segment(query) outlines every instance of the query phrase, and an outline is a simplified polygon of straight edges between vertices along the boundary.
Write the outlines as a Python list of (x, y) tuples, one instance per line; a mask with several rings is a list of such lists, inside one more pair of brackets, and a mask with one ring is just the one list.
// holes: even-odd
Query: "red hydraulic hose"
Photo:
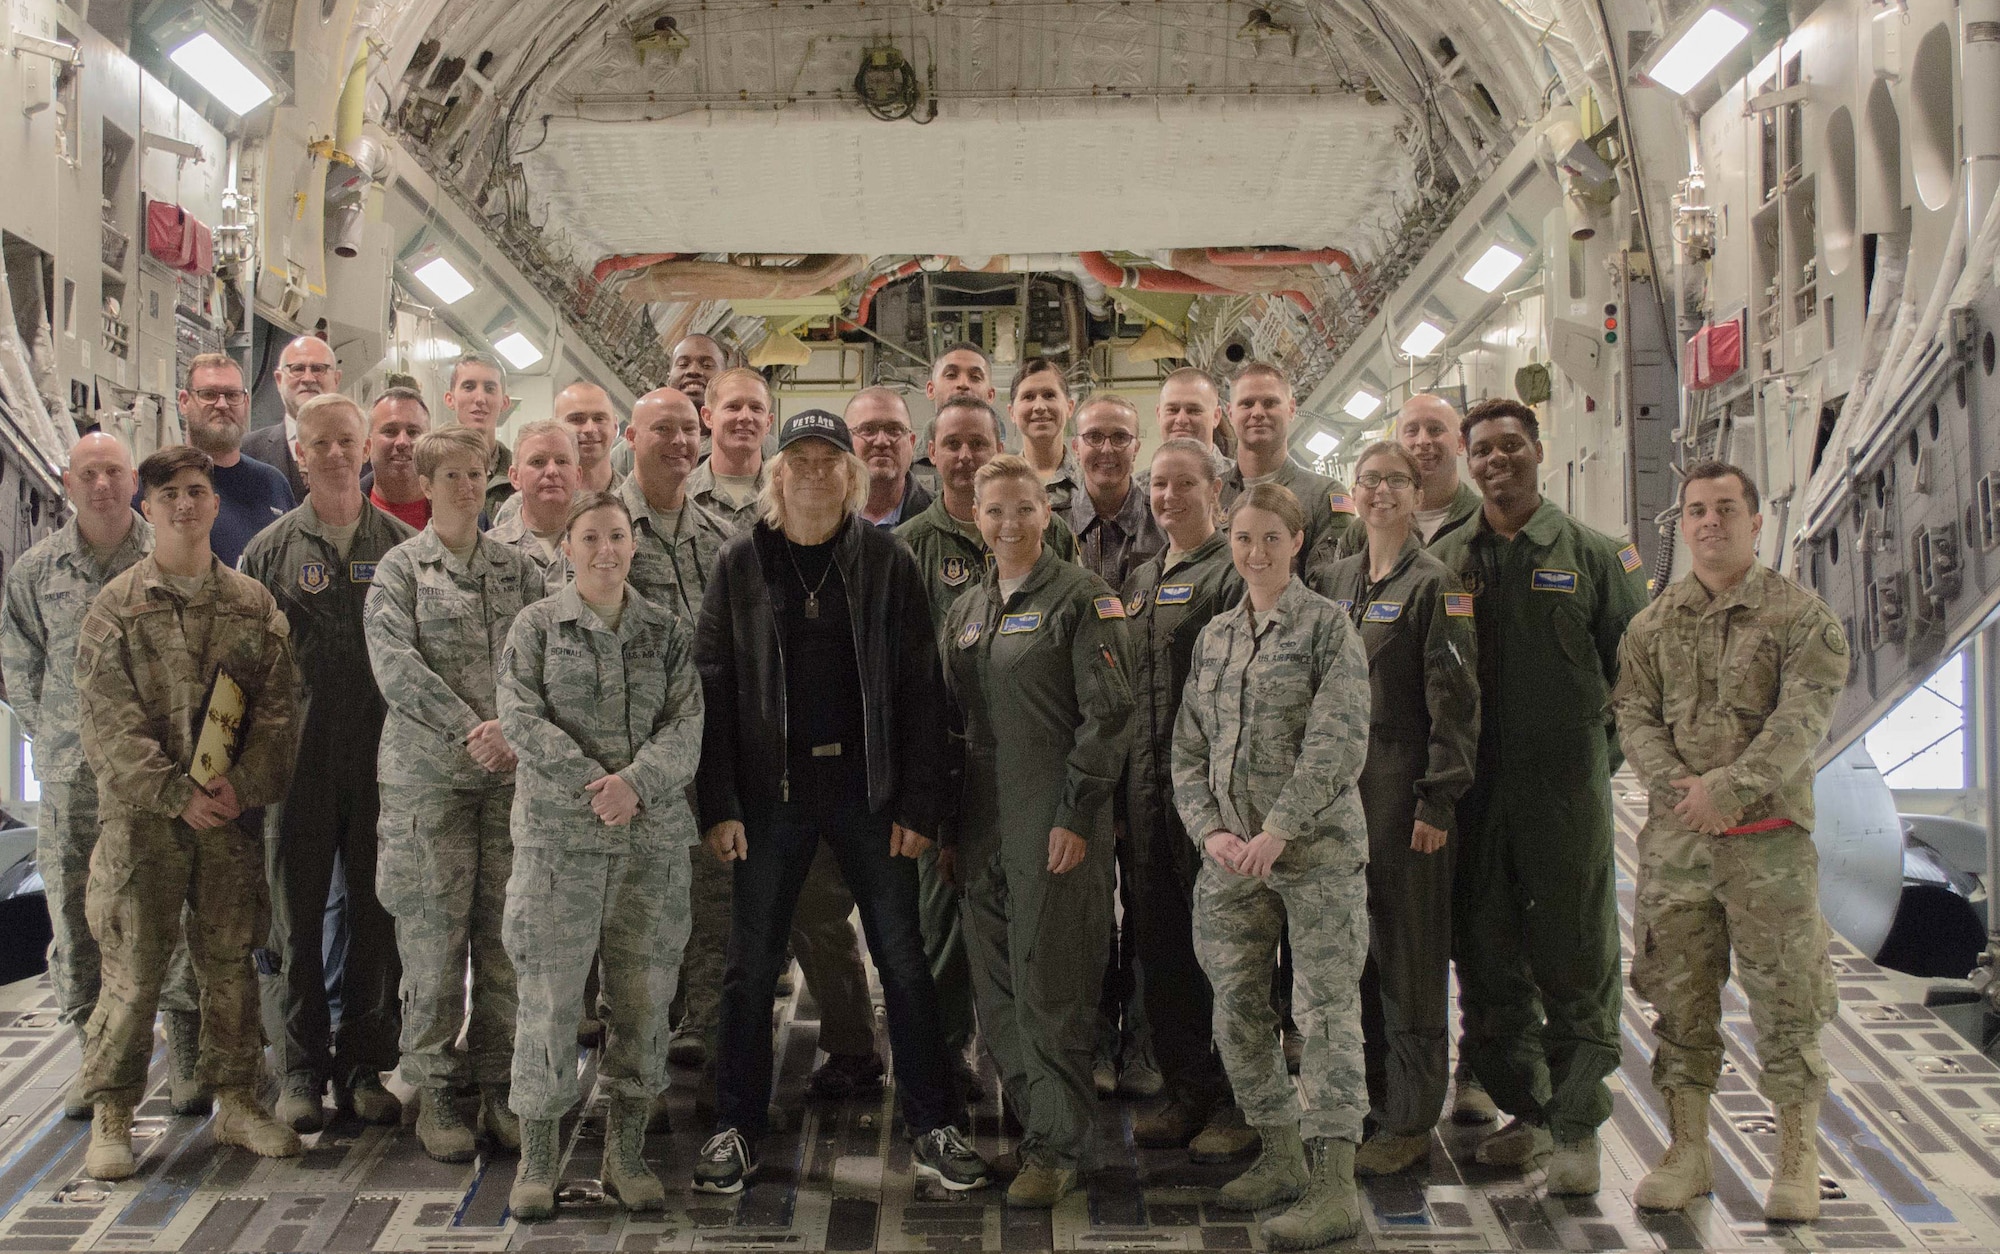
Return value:
[(855, 317), (851, 320), (839, 319), (841, 330), (856, 330), (866, 325), (872, 306), (872, 301), (877, 292), (891, 281), (915, 273), (920, 267), (918, 260), (911, 260), (888, 272), (878, 275), (867, 284), (858, 304)]
[(1079, 254), (1080, 261), (1088, 273), (1108, 287), (1189, 294), (1230, 294), (1230, 289), (1214, 285), (1171, 269), (1120, 267), (1100, 251), (1087, 251)]
[(1247, 249), (1231, 250), (1208, 248), (1206, 252), (1207, 259), (1214, 264), (1229, 266), (1264, 267), (1307, 265), (1329, 265), (1336, 266), (1351, 275), (1357, 274), (1357, 266), (1349, 254), (1342, 250), (1329, 248), (1315, 251)]

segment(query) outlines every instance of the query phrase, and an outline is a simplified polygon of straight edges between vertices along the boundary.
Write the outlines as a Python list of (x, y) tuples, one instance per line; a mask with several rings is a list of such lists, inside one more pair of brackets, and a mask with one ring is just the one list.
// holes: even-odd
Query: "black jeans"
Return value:
[(735, 863), (731, 928), (721, 1004), (717, 1074), (717, 1129), (735, 1127), (753, 1140), (765, 1133), (772, 1083), (771, 1009), (798, 898), (821, 840), (832, 848), (843, 878), (860, 911), (867, 944), (884, 989), (894, 1070), (907, 1128), (914, 1136), (961, 1122), (963, 1115), (940, 1026), (937, 995), (923, 946), (919, 924), (917, 859), (890, 856), (890, 817), (869, 813), (864, 760), (859, 751), (836, 758), (794, 758), (790, 768), (790, 801), (748, 806), (745, 820), (749, 857)]

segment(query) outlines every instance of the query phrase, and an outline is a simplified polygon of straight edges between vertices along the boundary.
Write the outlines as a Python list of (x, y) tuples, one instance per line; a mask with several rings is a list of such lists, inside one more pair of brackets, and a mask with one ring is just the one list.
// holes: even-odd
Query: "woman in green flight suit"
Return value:
[(976, 519), (994, 560), (982, 583), (955, 602), (941, 632), (947, 679), (962, 732), (954, 737), (964, 779), (948, 857), (965, 894), (963, 915), (980, 1025), (1026, 1131), (1008, 1201), (1015, 1206), (1053, 1206), (1074, 1189), (1087, 1153), (1094, 1103), (1091, 1072), (1098, 995), (1112, 920), (1112, 798), (1126, 759), (1132, 709), (1124, 659), (1126, 639), (1123, 604), (1098, 577), (1043, 547), (1051, 507), (1039, 475), (1022, 458), (1001, 454), (981, 468), (975, 478)]
[(1450, 923), (1456, 802), (1471, 782), (1478, 740), (1478, 691), (1473, 603), (1450, 570), (1424, 549), (1413, 525), (1421, 475), (1412, 454), (1386, 440), (1365, 449), (1356, 465), (1356, 496), (1367, 538), (1358, 553), (1311, 565), (1306, 582), (1349, 614), (1368, 656), (1372, 698), (1368, 754), (1359, 783), (1369, 834), (1368, 889), (1370, 952), (1360, 985), (1371, 1114), (1379, 1131), (1356, 1154), (1357, 1175), (1391, 1174), (1428, 1161), (1431, 1130), (1439, 1119), (1448, 1088)]

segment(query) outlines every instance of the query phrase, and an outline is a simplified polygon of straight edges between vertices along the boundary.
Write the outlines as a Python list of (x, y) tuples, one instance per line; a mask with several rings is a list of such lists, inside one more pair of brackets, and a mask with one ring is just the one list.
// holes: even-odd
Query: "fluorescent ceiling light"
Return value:
[(1422, 320), (1410, 331), (1400, 345), (1402, 352), (1409, 356), (1419, 358), (1431, 355), (1445, 341), (1446, 332), (1428, 320)]
[(1684, 95), (1699, 85), (1718, 64), (1749, 35), (1751, 27), (1727, 12), (1711, 7), (1701, 14), (1645, 71), (1653, 82), (1677, 94)]
[(543, 359), (544, 353), (520, 331), (513, 331), (494, 341), (493, 348), (517, 369), (525, 370)]
[(204, 30), (169, 53), (171, 61), (235, 115), (242, 115), (271, 99), (274, 93), (258, 75), (210, 34)]
[(1493, 293), (1522, 263), (1524, 257), (1496, 243), (1463, 275), (1465, 281), (1482, 292)]
[(439, 256), (416, 268), (412, 273), (434, 295), (446, 305), (455, 303), (475, 291), (474, 285), (444, 257)]
[(1339, 439), (1326, 431), (1322, 430), (1308, 438), (1305, 448), (1317, 458), (1324, 458), (1338, 448), (1340, 443)]
[(1382, 406), (1382, 398), (1371, 393), (1364, 389), (1357, 389), (1348, 399), (1343, 406), (1344, 412), (1358, 420), (1366, 420)]

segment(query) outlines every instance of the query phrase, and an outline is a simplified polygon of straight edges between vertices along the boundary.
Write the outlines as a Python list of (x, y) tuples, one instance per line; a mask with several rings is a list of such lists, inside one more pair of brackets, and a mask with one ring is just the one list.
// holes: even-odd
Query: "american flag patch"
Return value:
[(1100, 619), (1122, 619), (1126, 617), (1125, 609), (1120, 599), (1115, 596), (1102, 596), (1094, 599), (1094, 605), (1097, 615)]
[(1641, 558), (1635, 545), (1628, 544), (1619, 550), (1618, 557), (1625, 571), (1629, 573), (1638, 571), (1642, 564)]
[(1444, 598), (1444, 606), (1447, 616), (1474, 617), (1474, 598), (1468, 593), (1445, 593)]
[(1329, 490), (1329, 507), (1332, 512), (1352, 515), (1358, 513), (1350, 496), (1337, 491)]

